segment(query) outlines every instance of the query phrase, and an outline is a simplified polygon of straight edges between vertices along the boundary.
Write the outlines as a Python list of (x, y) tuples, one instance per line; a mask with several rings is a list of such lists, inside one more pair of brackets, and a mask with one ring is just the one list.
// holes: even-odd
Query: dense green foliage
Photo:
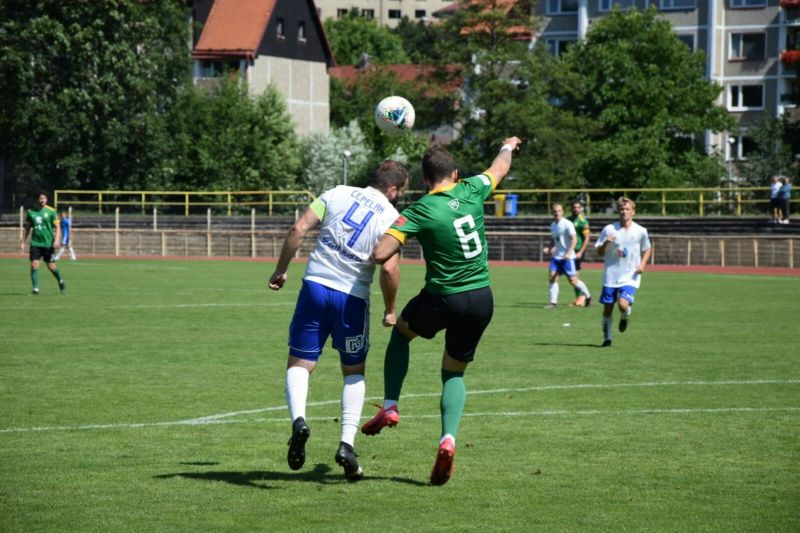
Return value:
[(644, 11), (615, 11), (593, 24), (585, 40), (568, 49), (564, 60), (579, 79), (579, 92), (565, 97), (565, 108), (594, 120), (598, 128), (592, 138), (591, 156), (585, 166), (588, 184), (597, 187), (619, 186), (636, 187), (658, 186), (717, 185), (724, 171), (717, 159), (707, 157), (703, 143), (705, 130), (723, 131), (733, 124), (725, 109), (714, 104), (722, 88), (704, 78), (704, 59), (702, 54), (691, 52), (674, 34), (669, 22), (659, 19), (655, 7)]
[[(328, 344), (311, 381), (307, 415), (311, 429), (305, 468), (293, 473), (285, 463), (290, 427), (284, 396), (287, 335), (304, 265), (292, 264), (287, 285), (277, 293), (265, 286), (273, 265), (265, 262), (81, 260), (60, 265), (69, 291), (60, 297), (53, 279), (42, 274), (42, 296), (30, 297), (27, 260), (0, 259), (0, 376), (0, 511), (3, 532), (57, 531), (320, 531), (373, 529), (383, 531), (800, 531), (800, 441), (800, 359), (793, 327), (758, 330), (756, 324), (785, 323), (787, 306), (776, 305), (798, 291), (796, 278), (645, 272), (628, 332), (614, 332), (614, 347), (600, 350), (600, 309), (541, 309), (547, 298), (546, 268), (492, 267), (495, 314), (465, 375), (468, 398), (459, 434), (454, 477), (444, 488), (426, 485), (439, 437), (440, 366), (444, 337), (411, 342), (411, 363), (400, 403), (400, 425), (375, 437), (356, 436), (356, 447), (366, 478), (347, 484), (333, 458), (339, 440), (341, 381), (338, 355)], [(368, 401), (363, 414), (370, 417), (382, 393), (382, 358), (390, 332), (380, 326), (380, 296), (374, 294), (366, 382)], [(422, 286), (423, 268), (416, 265), (401, 265), (400, 306)], [(581, 274), (593, 291), (599, 287), (600, 271), (585, 267)], [(562, 280), (561, 300), (573, 297)]]
[(391, 33), (387, 27), (379, 25), (374, 19), (368, 19), (360, 16), (358, 10), (354, 8), (344, 17), (337, 19), (329, 18), (324, 21), (324, 27), (332, 48), (334, 56), (338, 65), (357, 65), (363, 53), (368, 55), (371, 62), (382, 64), (408, 63), (409, 59), (404, 50), (402, 41), (399, 37)]
[(81, 2), (6, 0), (0, 4), (0, 94), (3, 104), (0, 114), (0, 155), (10, 159), (10, 173), (17, 174), (18, 182), (28, 186), (103, 188), (121, 188), (134, 184), (145, 184), (170, 155), (171, 145), (163, 115), (173, 107), (180, 86), (189, 79), (189, 57), (186, 50), (186, 18), (183, 4), (174, 0)]
[(786, 116), (779, 118), (764, 116), (758, 127), (747, 129), (746, 134), (755, 142), (755, 150), (747, 154), (747, 159), (736, 163), (736, 173), (746, 184), (754, 186), (764, 186), (769, 185), (772, 175), (787, 175), (797, 178), (800, 171), (793, 155), (798, 152), (793, 148), (793, 142), (798, 140), (798, 123)]

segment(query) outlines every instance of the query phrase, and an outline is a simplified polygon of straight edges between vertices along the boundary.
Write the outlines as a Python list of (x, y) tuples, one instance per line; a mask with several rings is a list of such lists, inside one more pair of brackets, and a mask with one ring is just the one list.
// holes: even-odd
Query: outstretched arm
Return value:
[(309, 207), (300, 219), (298, 219), (289, 231), (284, 241), (280, 257), (274, 271), (269, 280), (269, 287), (274, 290), (279, 290), (285, 283), (287, 279), (287, 270), (291, 260), (300, 246), (307, 232), (315, 227), (319, 224), (320, 220), (314, 211)]
[(512, 156), (512, 152), (517, 149), (518, 145), (522, 143), (518, 137), (511, 137), (504, 140), (500, 151), (494, 160), (492, 164), (484, 173), (493, 176), (496, 181), (495, 187), (498, 187), (508, 173), (511, 167)]

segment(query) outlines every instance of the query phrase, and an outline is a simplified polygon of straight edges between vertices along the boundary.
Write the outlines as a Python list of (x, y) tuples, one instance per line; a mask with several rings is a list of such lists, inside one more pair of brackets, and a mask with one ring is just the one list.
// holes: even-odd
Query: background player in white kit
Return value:
[[(363, 475), (354, 450), (354, 439), (359, 423), (365, 396), (364, 370), (369, 344), (369, 294), (375, 268), (371, 255), (376, 243), (399, 215), (394, 205), (408, 185), (409, 173), (401, 163), (388, 160), (381, 163), (366, 188), (339, 186), (324, 193), (314, 201), (290, 230), (284, 242), (280, 258), (269, 281), (270, 288), (277, 291), (286, 283), (288, 266), (308, 231), (320, 225), (319, 233), (314, 250), (310, 255), (290, 327), (288, 359), (286, 377), (286, 396), (292, 422), (292, 431), (287, 459), (291, 470), (299, 470), (305, 462), (305, 444), (311, 433), (304, 416), (310, 375), (314, 370), (327, 338), (331, 335), (333, 347), (339, 351), (343, 376), (341, 441), (335, 456), (336, 462), (341, 465), (348, 480), (357, 481)], [(399, 281), (398, 260), (397, 256), (382, 265), (379, 278), (385, 306), (383, 324), (392, 327), (396, 321), (395, 303)]]
[(589, 307), (591, 303), (591, 295), (584, 282), (579, 279), (575, 263), (575, 247), (577, 243), (577, 235), (574, 224), (563, 216), (564, 212), (562, 204), (555, 202), (552, 206), (552, 212), (554, 219), (550, 227), (554, 245), (544, 248), (544, 253), (553, 255), (549, 267), (549, 281), (550, 285), (549, 292), (550, 302), (544, 308), (551, 309), (556, 307), (559, 293), (558, 277), (562, 274), (566, 275), (571, 285), (585, 296), (584, 307)]
[(599, 236), (595, 245), (599, 254), (604, 256), (605, 267), (603, 278), (603, 289), (600, 301), (604, 306), (603, 311), (602, 326), (604, 337), (603, 347), (611, 346), (611, 322), (615, 302), (619, 308), (621, 313), (618, 331), (623, 332), (627, 329), (636, 290), (640, 287), (641, 278), (652, 253), (652, 249), (647, 230), (633, 221), (635, 210), (635, 202), (625, 197), (620, 197), (617, 202), (619, 214), (619, 222), (605, 226)]

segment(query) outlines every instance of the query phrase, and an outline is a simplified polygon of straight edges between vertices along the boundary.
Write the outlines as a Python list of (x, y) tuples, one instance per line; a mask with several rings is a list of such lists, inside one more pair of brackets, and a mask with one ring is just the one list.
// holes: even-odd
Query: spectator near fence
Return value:
[(782, 217), (781, 224), (788, 224), (790, 216), (790, 203), (792, 186), (790, 177), (786, 176), (783, 180), (783, 184), (780, 189), (779, 195), (781, 210), (781, 215)]
[(782, 218), (781, 211), (782, 213), (780, 197), (780, 193), (782, 185), (781, 178), (779, 175), (773, 175), (772, 178), (770, 193), (770, 204), (772, 212), (772, 223), (779, 223)]

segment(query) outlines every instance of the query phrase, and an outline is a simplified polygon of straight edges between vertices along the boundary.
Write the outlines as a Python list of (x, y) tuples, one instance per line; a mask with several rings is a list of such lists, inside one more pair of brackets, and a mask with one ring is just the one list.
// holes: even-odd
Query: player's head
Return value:
[(580, 201), (576, 201), (572, 203), (571, 207), (571, 211), (573, 215), (573, 216), (577, 216), (581, 214), (583, 211), (583, 206), (581, 202)]
[(443, 180), (450, 177), (456, 180), (458, 172), (454, 157), (444, 148), (440, 146), (434, 146), (425, 153), (422, 159), (422, 169), (423, 179), (426, 183), (431, 188)]
[(39, 191), (37, 194), (38, 202), (41, 207), (42, 207), (46, 206), (48, 201), (48, 197), (47, 193), (43, 191)]
[(617, 201), (617, 206), (621, 222), (626, 222), (631, 220), (636, 210), (636, 205), (634, 201), (626, 197), (619, 197)]
[(551, 211), (553, 216), (556, 221), (560, 220), (563, 216), (564, 211), (563, 210), (563, 205), (560, 203), (553, 203), (552, 206)]
[(65, 211), (61, 211), (60, 214), (60, 218), (64, 219), (68, 218), (68, 213)]
[(369, 185), (374, 188), (381, 191), (389, 200), (393, 205), (396, 204), (399, 198), (407, 188), (410, 176), (408, 170), (403, 164), (393, 160), (384, 160), (378, 167), (372, 175), (370, 179)]

